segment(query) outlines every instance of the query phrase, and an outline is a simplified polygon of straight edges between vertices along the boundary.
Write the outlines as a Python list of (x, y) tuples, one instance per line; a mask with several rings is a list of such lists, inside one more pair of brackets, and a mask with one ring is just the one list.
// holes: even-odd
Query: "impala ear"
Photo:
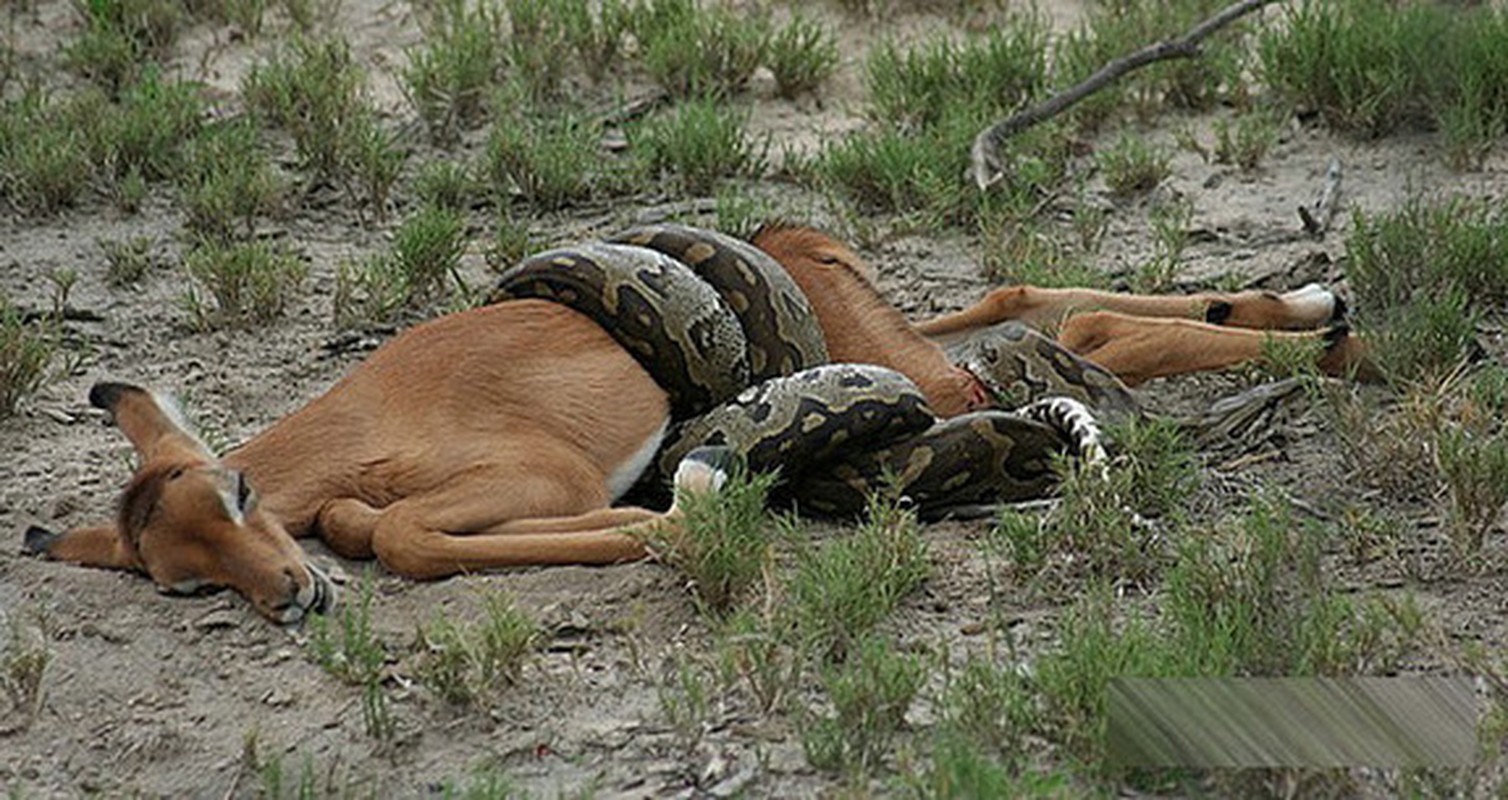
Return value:
[(191, 431), (175, 402), (134, 385), (107, 382), (94, 385), (89, 392), (89, 403), (109, 412), (113, 421), (133, 444), (144, 463), (157, 455), (175, 450), (188, 454), (212, 458), (207, 448)]
[(143, 567), (135, 550), (115, 526), (106, 526), (79, 528), (60, 534), (33, 525), (25, 533), (23, 552), (56, 560), (103, 568), (136, 570), (141, 571)]

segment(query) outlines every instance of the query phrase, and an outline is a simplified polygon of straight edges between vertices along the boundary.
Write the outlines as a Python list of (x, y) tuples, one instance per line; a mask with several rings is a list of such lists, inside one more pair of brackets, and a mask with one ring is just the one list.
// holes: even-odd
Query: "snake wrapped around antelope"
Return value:
[(1065, 452), (1100, 458), (1098, 429), (1086, 405), (1132, 410), (1136, 403), (1114, 377), (1034, 333), (1012, 329), (967, 341), (953, 359), (975, 370), (993, 389), (1025, 385), (1027, 404), (1017, 411), (989, 410), (937, 421), (917, 387), (902, 374), (871, 364), (830, 364), (826, 345), (806, 297), (778, 262), (751, 244), (723, 234), (682, 225), (660, 224), (632, 229), (610, 240), (551, 250), (526, 259), (499, 277), (488, 302), (538, 298), (562, 303), (597, 320), (661, 384), (671, 399), (673, 427), (641, 486), (663, 486), (682, 456), (701, 445), (725, 445), (744, 458), (752, 471), (781, 470), (777, 495), (807, 512), (847, 516), (862, 511), (870, 494), (887, 489), (910, 499), (924, 516), (939, 516), (950, 509), (1043, 497), (1054, 484), (1053, 456)]

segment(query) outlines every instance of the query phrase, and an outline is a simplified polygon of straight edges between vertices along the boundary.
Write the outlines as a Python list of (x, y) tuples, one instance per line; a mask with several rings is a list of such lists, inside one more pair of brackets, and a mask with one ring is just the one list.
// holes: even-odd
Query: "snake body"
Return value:
[(1057, 480), (1050, 457), (1063, 449), (1064, 440), (1051, 425), (1009, 412), (994, 410), (975, 412), (940, 421), (920, 435), (906, 437), (878, 448), (855, 451), (805, 475), (793, 491), (800, 508), (830, 515), (852, 516), (864, 511), (869, 495), (898, 489), (925, 513), (1038, 498), (1047, 494)]
[(752, 384), (787, 375), (829, 362), (825, 341), (804, 292), (772, 257), (748, 243), (714, 231), (667, 223), (635, 228), (609, 240), (657, 250), (685, 264), (716, 291), (735, 314), (746, 337)]
[(1006, 322), (982, 329), (948, 349), (949, 357), (979, 377), (997, 394), (1006, 396), (1013, 406), (1020, 406), (1049, 397), (1069, 397), (1113, 419), (1140, 416), (1141, 410), (1130, 390), (1111, 372), (1069, 351), (1056, 341), (1018, 322)]
[(714, 290), (680, 261), (653, 249), (618, 244), (590, 243), (549, 251), (528, 258), (501, 276), (487, 302), (532, 298), (557, 301), (598, 321), (668, 392), (675, 417), (694, 417), (743, 390), (751, 380), (746, 345), (738, 319)]
[[(898, 372), (870, 364), (828, 364), (825, 343), (804, 295), (777, 261), (751, 245), (723, 235), (675, 224), (637, 228), (615, 238), (615, 244), (591, 243), (540, 253), (503, 274), (489, 299), (492, 303), (534, 297), (563, 303), (599, 322), (670, 394), (674, 426), (640, 486), (663, 486), (686, 453), (705, 445), (727, 445), (757, 471), (781, 470), (783, 495), (805, 511), (846, 515), (862, 510), (869, 493), (896, 490), (919, 504), (923, 513), (933, 516), (951, 507), (1041, 497), (1053, 485), (1052, 456), (1063, 451), (1086, 453), (1099, 446), (1091, 415), (1079, 403), (1066, 399), (1026, 415), (1003, 411), (980, 412), (938, 423), (915, 384)], [(1008, 366), (975, 373), (999, 381), (1018, 360), (997, 354), (1030, 353), (1041, 345), (1028, 336), (1011, 333), (975, 342), (976, 366), (987, 358)], [(1072, 384), (1073, 360), (1066, 360), (1057, 384)], [(1108, 391), (1079, 389), (1086, 399), (1102, 396)], [(1043, 355), (1020, 355), (1030, 363)]]
[(755, 472), (782, 468), (785, 478), (793, 480), (811, 466), (829, 460), (849, 445), (881, 445), (927, 430), (935, 421), (922, 394), (908, 378), (892, 370), (867, 364), (829, 364), (763, 382), (705, 414), (679, 425), (669, 436), (657, 459), (661, 474), (670, 475), (683, 456), (698, 445), (725, 445), (744, 458)]

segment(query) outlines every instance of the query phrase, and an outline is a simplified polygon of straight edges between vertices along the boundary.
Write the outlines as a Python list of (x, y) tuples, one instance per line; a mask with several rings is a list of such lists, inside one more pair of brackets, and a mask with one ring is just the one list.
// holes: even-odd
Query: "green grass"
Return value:
[(243, 83), (242, 90), (248, 107), (267, 123), (285, 129), (293, 138), (302, 169), (309, 172), (316, 182), (336, 180), (347, 171), (353, 132), (370, 113), (365, 100), (365, 76), (354, 61), (347, 41), (337, 38), (318, 40), (295, 38), (292, 44), (277, 52), (267, 62), (255, 65)]
[(1490, 145), (1508, 130), (1508, 11), (1489, 6), (1458, 8), (1426, 4), (1397, 4), (1373, 0), (1342, 0), (1334, 2), (1305, 1), (1288, 8), (1285, 24), (1268, 27), (1260, 41), (1262, 72), (1278, 94), (1300, 108), (1318, 111), (1330, 126), (1362, 136), (1379, 136), (1403, 129), (1433, 128), (1443, 131), (1449, 161), (1457, 167), (1477, 166)]
[[(308, 266), (295, 255), (270, 242), (223, 242), (211, 239), (199, 242), (184, 258), (184, 269), (193, 282), (183, 298), (197, 328), (206, 329), (268, 322), (283, 313), (307, 276)], [(212, 306), (201, 291), (214, 301)]]
[(134, 174), (147, 181), (156, 181), (171, 177), (182, 169), (182, 153), (185, 143), (200, 132), (203, 104), (196, 87), (186, 82), (165, 82), (153, 70), (147, 72), (139, 81), (122, 90), (116, 103), (88, 107), (84, 111), (91, 119), (78, 118), (79, 127), (89, 137), (91, 156), (102, 174), (117, 183)]
[(1462, 427), (1451, 426), (1441, 431), (1437, 446), (1439, 469), (1449, 494), (1449, 529), (1452, 541), (1459, 554), (1473, 554), (1480, 551), (1487, 537), (1508, 505), (1508, 430), (1501, 429), (1495, 432), (1475, 431)]
[(1139, 266), (1131, 281), (1132, 290), (1145, 293), (1167, 293), (1172, 289), (1182, 263), (1183, 255), (1188, 243), (1193, 212), (1193, 203), (1184, 198), (1159, 203), (1150, 210), (1149, 219), (1153, 231), (1154, 251), (1150, 259)]
[(1002, 116), (1038, 97), (1045, 88), (1047, 77), (1046, 53), (1047, 29), (1043, 20), (1032, 16), (1017, 17), (983, 35), (967, 38), (960, 42), (939, 36), (907, 49), (890, 40), (872, 48), (866, 62), (866, 80), (875, 119), (903, 128), (925, 128), (938, 126), (964, 109), (972, 109), (984, 119)]
[(14, 414), (22, 400), (38, 391), (48, 379), (48, 369), (57, 350), (57, 340), (46, 331), (35, 325), (24, 322), (20, 311), (12, 305), (8, 297), (0, 291), (0, 420)]
[(458, 624), (447, 615), (437, 614), (429, 625), (420, 630), (418, 646), (421, 654), (418, 672), (421, 681), (448, 702), (464, 705), (489, 703), (520, 680), (524, 666), (540, 641), (541, 631), (536, 623), (516, 607), (511, 596), (495, 591), (484, 597), (481, 617)]
[(1121, 134), (1109, 148), (1098, 151), (1096, 159), (1111, 193), (1117, 197), (1128, 198), (1144, 194), (1155, 188), (1171, 174), (1170, 166), (1171, 154), (1165, 149), (1148, 143), (1144, 137), (1130, 134)]
[(1508, 301), (1508, 216), (1492, 205), (1459, 200), (1430, 203), (1415, 197), (1395, 212), (1371, 216), (1358, 213), (1353, 217), (1353, 232), (1347, 242), (1347, 274), (1356, 299), (1357, 324), (1380, 344), (1375, 349), (1382, 370), (1396, 382), (1439, 380), (1462, 360), (1474, 340), (1477, 316)]
[(888, 41), (872, 49), (865, 64), (873, 125), (826, 145), (815, 158), (795, 170), (807, 183), (839, 193), (865, 215), (902, 214), (912, 218), (919, 227), (972, 224), (991, 212), (990, 205), (998, 202), (1028, 210), (1061, 181), (1067, 162), (1067, 140), (1053, 124), (1027, 131), (1010, 142), (1006, 156), (1011, 163), (1005, 183), (990, 195), (980, 195), (960, 177), (967, 174), (972, 139), (983, 127), (1039, 97), (1046, 87), (1045, 22), (1036, 16), (1016, 16), (985, 34), (957, 41), (936, 37), (908, 48)]
[(768, 493), (775, 480), (773, 474), (751, 475), (740, 469), (734, 471), (727, 483), (716, 493), (695, 493), (679, 495), (676, 501), (684, 514), (678, 531), (653, 535), (648, 544), (660, 560), (683, 572), (699, 606), (704, 612), (718, 616), (727, 615), (755, 589), (771, 564), (772, 521), (765, 512)]
[(412, 190), (422, 205), (449, 209), (458, 212), (466, 211), (477, 201), (480, 191), (480, 186), (469, 165), (449, 160), (438, 160), (425, 164), (413, 181)]
[(1014, 210), (982, 213), (977, 224), (981, 248), (980, 273), (993, 284), (1026, 285), (1049, 288), (1070, 287), (1110, 288), (1109, 274), (1092, 266), (1090, 247), (1096, 246), (1100, 233), (1087, 231), (1087, 238), (1081, 234), (1078, 248), (1066, 242), (1049, 226)]
[(716, 652), (719, 673), (727, 690), (741, 689), (760, 713), (768, 715), (784, 707), (786, 701), (798, 688), (805, 663), (794, 639), (788, 620), (775, 613), (767, 615), (744, 607), (734, 611), (723, 620), (717, 631)]
[(721, 178), (758, 175), (764, 169), (767, 144), (763, 147), (751, 142), (745, 129), (750, 113), (734, 110), (707, 99), (693, 99), (647, 121), (637, 129), (631, 141), (652, 172), (670, 172), (686, 194), (710, 195)]
[(346, 177), (348, 194), (372, 212), (376, 219), (385, 220), (389, 213), (391, 193), (401, 174), (410, 153), (399, 143), (399, 133), (383, 129), (373, 114), (361, 113), (346, 128), (342, 169)]
[(154, 243), (150, 237), (140, 236), (124, 240), (97, 240), (98, 244), (106, 260), (106, 281), (110, 286), (118, 288), (136, 285), (141, 282), (153, 265), (151, 251)]
[(164, 60), (169, 54), (186, 19), (185, 8), (176, 0), (90, 0), (76, 5), (84, 21), (84, 31), (65, 47), (65, 60), (76, 71), (112, 92), (117, 92), (139, 77), (146, 62)]
[(189, 231), (202, 238), (224, 242), (250, 237), (255, 231), (257, 218), (278, 209), (284, 192), (283, 182), (272, 167), (254, 125), (244, 120), (216, 124), (187, 144), (184, 167), (176, 178), (185, 215), (185, 224)]
[(776, 80), (777, 95), (790, 99), (815, 90), (835, 71), (838, 62), (839, 52), (835, 37), (830, 30), (821, 24), (798, 14), (786, 25), (775, 32), (769, 43), (769, 67)]
[(323, 615), (313, 615), (308, 619), (309, 637), (307, 646), (314, 661), (328, 672), (349, 685), (360, 687), (362, 691), (361, 702), (363, 721), (368, 735), (380, 740), (390, 740), (396, 731), (395, 725), (382, 684), (383, 667), (390, 660), (387, 646), (371, 627), (372, 605), (376, 580), (369, 574), (362, 578), (356, 597), (338, 607), (333, 618)]
[(516, 265), (529, 255), (539, 249), (531, 233), (527, 222), (516, 219), (510, 214), (505, 212), (496, 223), (493, 236), (485, 250), (484, 257), (488, 268), (494, 272), (500, 274)]
[(761, 12), (741, 13), (721, 4), (700, 9), (693, 0), (644, 0), (633, 7), (631, 29), (641, 46), (640, 58), (651, 79), (676, 98), (709, 97), (726, 98), (740, 90), (754, 71), (766, 58), (772, 35), (772, 26), (767, 16)]
[(1146, 586), (1158, 577), (1164, 558), (1159, 546), (1167, 530), (1182, 524), (1181, 509), (1199, 483), (1198, 462), (1192, 445), (1170, 420), (1153, 419), (1112, 426), (1107, 432), (1117, 451), (1106, 475), (1064, 464), (1059, 492), (1060, 504), (1045, 517), (1005, 509), (985, 545), (988, 552), (1002, 556), (1011, 577), (1052, 594), (1077, 591), (1084, 576)]
[(482, 0), (469, 4), (464, 0), (438, 0), (423, 23), (425, 38), (422, 44), (410, 51), (402, 76), (409, 98), (436, 141), (446, 143), (454, 141), (458, 132), (478, 124), (486, 115), (488, 98), (504, 64), (502, 45), (503, 14), (495, 4)]
[(865, 522), (851, 533), (818, 546), (804, 546), (798, 550), (794, 571), (789, 577), (786, 591), (795, 634), (807, 650), (840, 661), (904, 600), (924, 582), (930, 570), (926, 547), (913, 514), (882, 498), (873, 499)]
[(611, 166), (603, 167), (604, 158), (595, 127), (582, 117), (567, 112), (552, 116), (500, 115), (494, 122), (487, 144), (483, 174), (491, 189), (503, 202), (515, 195), (536, 210), (558, 210), (587, 200), (598, 194), (600, 186), (612, 185)]
[(1213, 150), (1214, 160), (1218, 163), (1238, 166), (1242, 171), (1249, 172), (1255, 171), (1276, 141), (1279, 133), (1279, 121), (1274, 113), (1259, 110), (1240, 114), (1231, 119), (1223, 118), (1217, 119), (1214, 126), (1216, 140)]
[(834, 712), (832, 716), (818, 716), (802, 724), (801, 741), (809, 763), (818, 769), (866, 774), (878, 766), (886, 754), (926, 676), (926, 666), (921, 659), (899, 653), (883, 638), (869, 635), (858, 640), (842, 663), (825, 664), (821, 670), (821, 683)]
[(88, 139), (75, 124), (72, 103), (57, 101), (40, 90), (32, 90), (0, 106), (0, 193), (16, 208), (24, 213), (48, 215), (75, 204), (88, 188), (92, 173)]
[(466, 221), (457, 211), (426, 205), (395, 229), (391, 249), (360, 262), (342, 262), (337, 269), (337, 279), (333, 305), (336, 324), (341, 327), (387, 322), (406, 309), (439, 299), (444, 295), (448, 281), (460, 282), (457, 270), (465, 245)]
[(1035, 684), (1045, 705), (1040, 733), (1090, 764), (1101, 762), (1105, 739), (1105, 686), (1117, 676), (1162, 677), (1387, 674), (1420, 636), (1421, 617), (1411, 602), (1373, 596), (1353, 597), (1334, 588), (1322, 566), (1320, 532), (1297, 524), (1285, 505), (1261, 497), (1248, 511), (1211, 530), (1191, 530), (1181, 538), (1176, 558), (1168, 568), (1160, 614), (1154, 618), (1116, 614), (1108, 592), (1099, 593), (1063, 618), (1058, 648), (1038, 660)]

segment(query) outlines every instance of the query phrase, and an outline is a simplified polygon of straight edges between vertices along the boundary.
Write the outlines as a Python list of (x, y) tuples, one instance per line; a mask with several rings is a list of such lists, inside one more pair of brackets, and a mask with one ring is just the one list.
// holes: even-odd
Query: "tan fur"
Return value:
[(753, 237), (753, 243), (783, 265), (808, 298), (827, 341), (831, 361), (869, 363), (891, 368), (910, 377), (927, 398), (930, 405), (939, 416), (952, 417), (979, 408), (981, 400), (974, 378), (951, 364), (939, 345), (919, 333), (898, 310), (886, 302), (866, 277), (873, 272), (851, 250), (825, 235), (807, 228), (775, 227), (763, 229)]
[(991, 290), (977, 305), (918, 324), (917, 329), (926, 336), (941, 340), (949, 340), (976, 329), (1008, 320), (1017, 320), (1048, 333), (1056, 332), (1065, 319), (1076, 313), (1100, 310), (1142, 317), (1202, 320), (1212, 305), (1223, 302), (1231, 305), (1230, 317), (1222, 324), (1233, 327), (1284, 330), (1313, 329), (1328, 321), (1270, 292), (1252, 291), (1237, 293), (1201, 293), (1186, 295), (1138, 295), (1079, 288), (1053, 289), (1023, 286)]
[[(1298, 332), (1270, 331), (1226, 327), (1190, 320), (1150, 318), (1100, 311), (1076, 315), (1065, 322), (1058, 339), (1067, 349), (1108, 369), (1128, 385), (1134, 386), (1154, 378), (1200, 371), (1215, 370), (1262, 359), (1270, 340), (1289, 338), (1319, 342), (1325, 334), (1321, 331)], [(1362, 371), (1365, 378), (1371, 373), (1359, 340), (1349, 339), (1320, 358), (1319, 366), (1329, 374), (1344, 377)]]

